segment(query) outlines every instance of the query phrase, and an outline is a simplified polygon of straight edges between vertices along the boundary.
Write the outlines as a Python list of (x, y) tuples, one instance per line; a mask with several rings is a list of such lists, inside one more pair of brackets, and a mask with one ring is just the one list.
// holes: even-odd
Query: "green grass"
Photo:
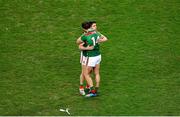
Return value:
[[(180, 43), (179, 39), (180, 35), (179, 31), (180, 29), (180, 2), (177, 0), (94, 0), (87, 1), (83, 0), (0, 0), (0, 94), (0, 115), (45, 115), (62, 116), (67, 114), (59, 111), (59, 109), (68, 107), (73, 116), (78, 116), (87, 115), (91, 116), (130, 115), (180, 115), (180, 62)], [(98, 30), (109, 38), (108, 42), (101, 45), (102, 58), (101, 69), (101, 85), (100, 89), (101, 95), (98, 97), (87, 99), (78, 95), (78, 91), (80, 70), (79, 57), (80, 53), (75, 43), (76, 39), (80, 36), (82, 31), (79, 24), (86, 20), (97, 20)]]

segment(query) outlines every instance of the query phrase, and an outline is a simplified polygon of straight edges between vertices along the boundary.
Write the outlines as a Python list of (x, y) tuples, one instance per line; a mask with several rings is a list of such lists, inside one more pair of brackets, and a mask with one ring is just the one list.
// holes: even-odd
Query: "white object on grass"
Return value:
[(67, 110), (61, 109), (58, 111), (65, 112), (69, 115), (70, 115), (70, 112), (68, 110), (70, 109), (68, 108), (65, 109)]

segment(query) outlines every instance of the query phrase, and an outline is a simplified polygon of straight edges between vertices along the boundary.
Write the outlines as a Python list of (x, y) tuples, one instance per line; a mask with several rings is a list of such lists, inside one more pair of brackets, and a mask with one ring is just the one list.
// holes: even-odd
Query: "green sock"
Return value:
[(94, 87), (90, 87), (90, 90), (94, 90)]

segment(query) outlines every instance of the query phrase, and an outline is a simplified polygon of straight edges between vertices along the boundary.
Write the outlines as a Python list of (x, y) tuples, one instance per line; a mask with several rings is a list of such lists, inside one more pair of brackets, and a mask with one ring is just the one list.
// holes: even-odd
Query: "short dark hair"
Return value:
[(82, 24), (82, 28), (87, 30), (88, 29), (91, 27), (91, 23), (86, 21), (87, 22), (83, 22)]
[(92, 24), (96, 23), (96, 21), (89, 21), (89, 22), (92, 27)]

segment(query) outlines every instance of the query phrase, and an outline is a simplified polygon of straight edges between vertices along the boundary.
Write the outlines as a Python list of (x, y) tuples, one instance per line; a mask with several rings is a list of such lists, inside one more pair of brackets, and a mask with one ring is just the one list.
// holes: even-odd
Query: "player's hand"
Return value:
[(88, 50), (93, 50), (94, 48), (94, 46), (89, 46), (89, 45), (85, 48)]
[(79, 43), (79, 48), (80, 50), (84, 50), (84, 47), (82, 42), (80, 45)]
[(83, 42), (78, 45), (81, 46), (82, 46), (86, 43)]
[(99, 43), (104, 42), (108, 40), (107, 37), (103, 36), (101, 37), (96, 41)]
[(86, 47), (83, 46), (83, 44), (80, 44), (79, 47), (80, 50), (93, 50), (94, 48), (94, 46), (89, 46), (89, 45)]

